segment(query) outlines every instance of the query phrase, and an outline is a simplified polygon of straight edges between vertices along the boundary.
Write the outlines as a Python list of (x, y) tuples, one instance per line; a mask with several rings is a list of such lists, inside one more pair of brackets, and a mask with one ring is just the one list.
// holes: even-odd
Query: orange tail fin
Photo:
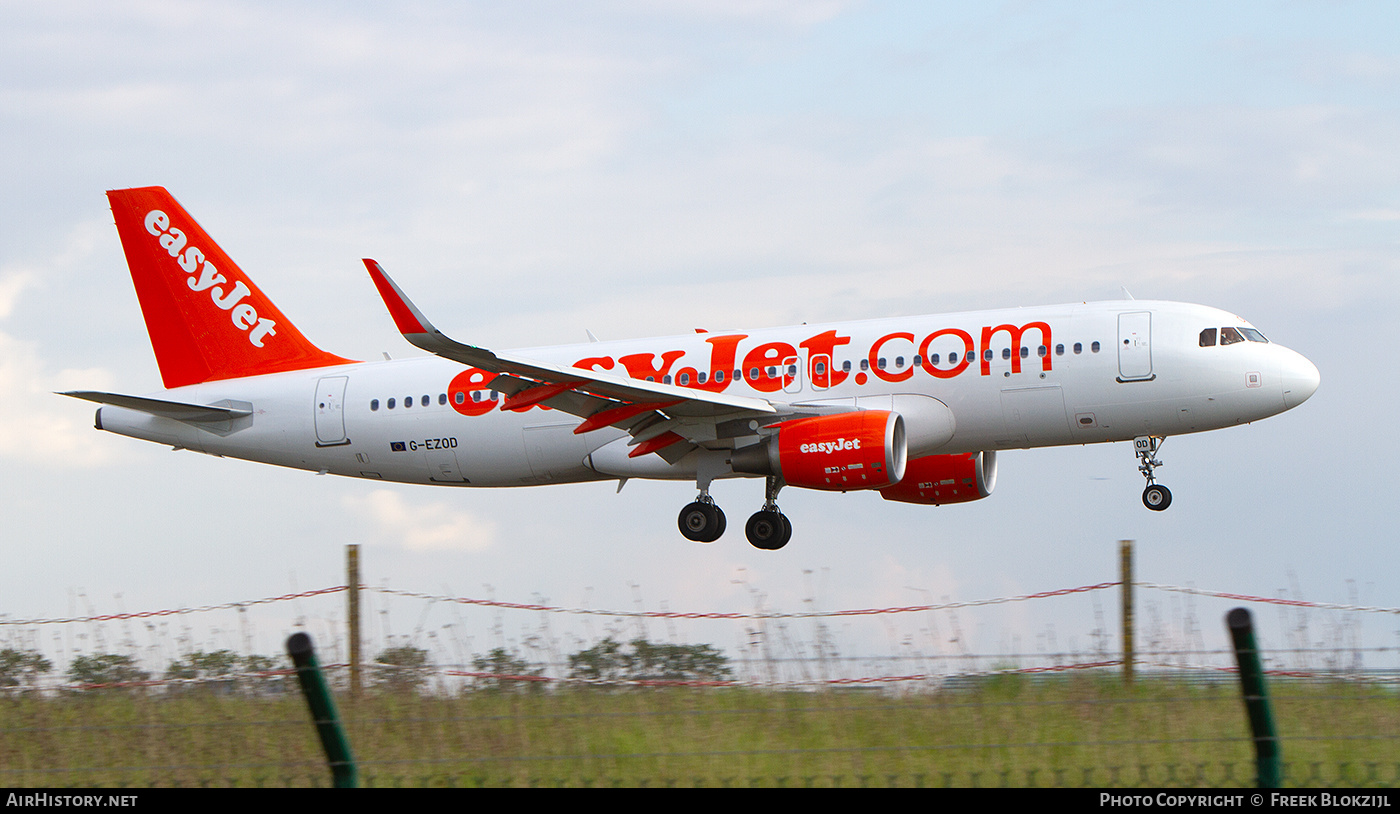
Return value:
[(351, 363), (316, 347), (297, 330), (163, 187), (107, 191), (115, 221), (166, 389), (202, 382)]

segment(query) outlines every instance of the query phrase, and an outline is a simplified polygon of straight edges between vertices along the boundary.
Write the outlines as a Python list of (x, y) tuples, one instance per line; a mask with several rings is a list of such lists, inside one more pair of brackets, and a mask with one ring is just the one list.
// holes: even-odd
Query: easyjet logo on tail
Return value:
[(183, 230), (171, 226), (169, 216), (163, 211), (156, 209), (147, 213), (144, 219), (145, 228), (152, 235), (157, 237), (161, 246), (189, 276), (186, 281), (189, 288), (196, 292), (208, 291), (212, 302), (215, 306), (229, 313), (232, 324), (240, 330), (247, 332), (249, 343), (258, 348), (264, 347), (264, 338), (276, 335), (276, 323), (270, 319), (259, 317), (256, 308), (243, 300), (252, 293), (244, 282), (239, 281), (226, 291), (224, 287), (228, 281), (213, 264), (206, 259), (203, 249), (189, 244)]

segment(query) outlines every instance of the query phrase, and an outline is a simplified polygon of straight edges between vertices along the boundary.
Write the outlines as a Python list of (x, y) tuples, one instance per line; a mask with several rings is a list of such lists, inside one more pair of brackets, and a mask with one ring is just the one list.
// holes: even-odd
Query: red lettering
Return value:
[[(959, 374), (969, 366), (971, 358), (976, 354), (976, 348), (971, 335), (961, 329), (953, 328), (946, 328), (934, 332), (924, 339), (919, 348), (919, 352), (923, 369), (930, 374), (938, 378), (950, 378)], [(929, 360), (929, 347), (937, 337), (948, 335), (960, 337), (964, 344), (964, 351), (961, 359), (956, 366), (945, 370), (934, 367)]]
[(895, 382), (907, 380), (913, 375), (914, 369), (912, 364), (909, 369), (900, 372), (892, 372), (881, 369), (878, 363), (879, 352), (886, 342), (893, 339), (902, 339), (913, 342), (914, 334), (903, 332), (897, 332), (886, 335), (877, 340), (870, 350), (868, 359), (872, 372), (881, 379), (890, 382)]
[[(840, 385), (849, 377), (849, 372), (836, 368), (834, 362), (835, 356), (834, 351), (837, 346), (850, 344), (850, 337), (839, 337), (834, 329), (810, 338), (799, 345), (808, 351), (809, 369), (809, 379), (818, 387), (828, 387)], [(814, 357), (825, 356), (827, 373), (823, 374), (818, 373), (815, 367)]]
[(755, 367), (759, 368), (759, 375), (757, 379), (750, 378), (749, 385), (760, 392), (776, 392), (783, 387), (784, 375), (769, 376), (768, 367), (779, 367), (785, 359), (796, 355), (796, 349), (787, 343), (776, 342), (762, 344), (750, 350), (744, 359), (743, 367), (746, 372)]
[[(682, 368), (677, 375), (682, 376), (689, 375), (691, 382), (690, 387), (709, 392), (722, 392), (730, 385), (735, 364), (737, 346), (747, 335), (717, 336), (706, 340), (712, 347), (710, 365), (706, 383), (702, 384), (698, 383), (698, 371), (693, 368)], [(716, 381), (714, 375), (715, 371), (728, 371), (721, 381)]]
[(497, 406), (497, 402), (486, 398), (475, 402), (472, 397), (473, 392), (487, 389), (489, 383), (496, 375), (477, 368), (472, 367), (464, 370), (455, 376), (449, 385), (448, 395), (451, 406), (459, 413), (466, 416), (479, 416), (491, 411)]
[(582, 359), (575, 363), (574, 367), (586, 370), (611, 370), (614, 366), (613, 358), (604, 356), (605, 357), (589, 357)]
[(652, 377), (653, 381), (662, 382), (664, 377), (669, 374), (671, 367), (676, 360), (684, 356), (684, 351), (676, 350), (662, 353), (662, 364), (659, 369), (652, 364), (656, 355), (649, 353), (641, 353), (620, 357), (618, 361), (625, 367), (632, 378), (641, 379)]
[[(1011, 373), (1021, 373), (1021, 359), (1020, 352), (1022, 336), (1025, 331), (1033, 328), (1039, 330), (1041, 334), (1042, 345), (1048, 349), (1051, 344), (1051, 329), (1047, 323), (1036, 321), (1019, 327), (1007, 324), (982, 328), (982, 342), (981, 375), (990, 376), (990, 360), (987, 353), (991, 348), (991, 339), (997, 333), (1005, 331), (1011, 336)], [(1051, 369), (1051, 354), (1047, 352), (1042, 358), (1042, 369), (1047, 371)]]

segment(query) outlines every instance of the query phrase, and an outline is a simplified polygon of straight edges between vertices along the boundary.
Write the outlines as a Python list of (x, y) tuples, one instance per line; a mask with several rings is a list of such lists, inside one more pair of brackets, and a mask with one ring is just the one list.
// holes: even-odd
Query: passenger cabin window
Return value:
[(1212, 347), (1216, 345), (1217, 328), (1207, 328), (1201, 331), (1199, 338), (1199, 347)]
[(1073, 346), (1073, 353), (1077, 355), (1082, 353), (1082, 343), (1076, 342)]
[(379, 399), (372, 399), (370, 403), (370, 407), (371, 411), (377, 411), (379, 408)]
[(1091, 352), (1096, 353), (1100, 352), (1101, 346), (1099, 341), (1094, 341), (1091, 345)]
[(447, 405), (447, 394), (441, 393), (438, 398), (439, 405)]
[(396, 404), (396, 399), (390, 397), (387, 401), (387, 409), (391, 410), (395, 408)]
[(1237, 343), (1245, 341), (1239, 330), (1233, 327), (1223, 327), (1220, 332), (1220, 344), (1223, 346)]
[(1062, 343), (1056, 345), (1055, 350), (1056, 356), (1063, 356), (1065, 351), (1065, 347)]

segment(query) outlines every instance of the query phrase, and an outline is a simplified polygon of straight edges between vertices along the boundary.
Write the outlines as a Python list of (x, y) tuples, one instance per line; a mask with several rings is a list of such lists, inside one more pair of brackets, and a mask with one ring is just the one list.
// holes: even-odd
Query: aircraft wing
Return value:
[(435, 328), (374, 259), (363, 260), (398, 329), (410, 343), (433, 354), (498, 375), (488, 385), (507, 395), (502, 410), (524, 410), (539, 403), (585, 419), (576, 432), (586, 432), (609, 425), (625, 430), (633, 436), (633, 457), (655, 451), (672, 463), (699, 445), (740, 434), (755, 434), (747, 423), (755, 418), (766, 425), (776, 419), (812, 412), (759, 398), (727, 395), (506, 355), (454, 341)]

